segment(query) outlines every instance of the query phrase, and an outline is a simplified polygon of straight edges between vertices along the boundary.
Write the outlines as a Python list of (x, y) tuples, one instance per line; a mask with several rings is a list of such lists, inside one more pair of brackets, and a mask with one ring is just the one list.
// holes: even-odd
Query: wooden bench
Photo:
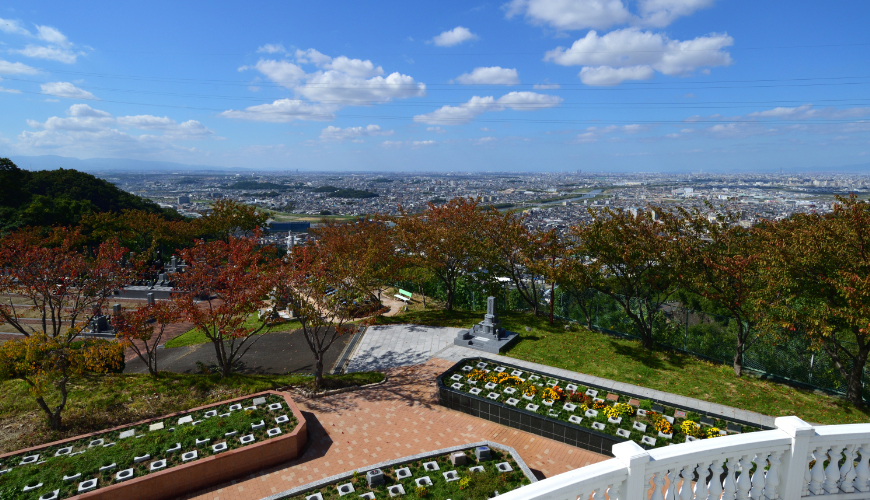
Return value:
[(414, 295), (410, 292), (406, 291), (402, 289), (397, 290), (399, 293), (394, 295), (395, 298), (404, 302), (409, 303), (413, 296)]

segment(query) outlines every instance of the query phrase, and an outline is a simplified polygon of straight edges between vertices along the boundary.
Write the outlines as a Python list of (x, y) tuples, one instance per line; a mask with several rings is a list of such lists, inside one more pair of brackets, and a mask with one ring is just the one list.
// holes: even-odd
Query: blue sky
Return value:
[(400, 171), (557, 171), (566, 170), (652, 172), (828, 169), (870, 162), (870, 40), (866, 31), (870, 2), (855, 0), (829, 2), (722, 0), (546, 0), (402, 2), (87, 2), (9, 1), (0, 9), (0, 156), (58, 155), (80, 158), (130, 158), (208, 165), (270, 169)]

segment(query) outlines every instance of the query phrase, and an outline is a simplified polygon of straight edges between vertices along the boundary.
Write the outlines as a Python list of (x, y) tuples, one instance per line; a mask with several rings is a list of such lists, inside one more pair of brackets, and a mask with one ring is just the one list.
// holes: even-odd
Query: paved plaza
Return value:
[(452, 344), (460, 328), (435, 327), (405, 324), (398, 325), (381, 325), (369, 327), (353, 352), (346, 367), (345, 372), (374, 371), (382, 371), (387, 369), (424, 363), (429, 360), (438, 352)]
[(441, 407), (437, 403), (434, 378), (453, 364), (447, 360), (431, 359), (424, 364), (387, 370), (389, 381), (382, 386), (316, 399), (295, 398), (307, 421), (309, 430), (309, 445), (300, 459), (262, 472), (258, 474), (215, 486), (182, 498), (202, 500), (257, 500), (340, 473), (397, 458), (478, 441), (491, 441), (513, 447), (539, 478), (548, 477), (604, 460), (608, 457)]

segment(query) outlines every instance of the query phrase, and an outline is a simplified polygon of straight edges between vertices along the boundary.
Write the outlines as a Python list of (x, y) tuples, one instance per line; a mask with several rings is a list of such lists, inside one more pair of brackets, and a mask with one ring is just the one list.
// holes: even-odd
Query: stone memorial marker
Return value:
[(193, 422), (193, 417), (191, 416), (184, 416), (186, 417), (181, 417), (178, 421), (178, 425), (180, 425)]
[(119, 436), (120, 439), (123, 439), (136, 436), (135, 435), (135, 429), (132, 429), (121, 432)]
[(497, 316), (495, 304), (495, 297), (490, 296), (487, 300), (487, 312), (484, 317), (484, 320), (470, 329), (460, 331), (454, 341), (455, 345), (484, 351), (496, 354), (519, 338), (518, 334), (501, 328), (500, 321)]
[(681, 418), (685, 419), (687, 414), (686, 413), (685, 411), (681, 411), (677, 410), (674, 415), (675, 418)]
[(253, 401), (253, 405), (258, 405), (265, 404), (266, 402), (266, 398), (264, 397), (258, 397), (260, 398), (255, 398)]
[(711, 427), (715, 425), (715, 421), (711, 418), (706, 416), (702, 416), (700, 420), (700, 424), (702, 425), (711, 426)]
[(663, 413), (664, 411), (664, 407), (660, 405), (656, 404), (654, 404), (651, 406), (651, 410), (658, 413)]

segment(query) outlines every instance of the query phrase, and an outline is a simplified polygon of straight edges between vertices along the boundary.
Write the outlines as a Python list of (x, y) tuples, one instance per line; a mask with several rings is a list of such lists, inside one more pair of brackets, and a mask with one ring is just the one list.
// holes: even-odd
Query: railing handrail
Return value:
[(705, 500), (709, 499), (736, 500), (793, 500), (824, 495), (833, 500), (870, 500), (870, 423), (821, 426), (814, 427), (796, 417), (781, 417), (776, 419), (776, 429), (679, 444), (647, 451), (630, 440), (613, 446), (614, 458), (551, 477), (499, 496), (505, 500), (589, 500), (658, 500)]

